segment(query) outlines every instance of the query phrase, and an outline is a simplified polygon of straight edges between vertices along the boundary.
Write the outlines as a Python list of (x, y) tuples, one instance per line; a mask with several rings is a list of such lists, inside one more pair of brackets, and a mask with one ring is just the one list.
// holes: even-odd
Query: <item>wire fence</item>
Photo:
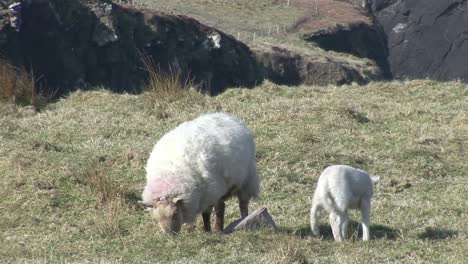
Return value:
[[(254, 29), (246, 30), (238, 30), (234, 29), (218, 28), (218, 25), (212, 25), (205, 23), (209, 26), (222, 30), (223, 32), (233, 36), (238, 40), (247, 44), (253, 44), (259, 39), (265, 37), (270, 37), (279, 36), (289, 32), (297, 28), (298, 25), (312, 18), (316, 18), (320, 16), (320, 12), (316, 3), (314, 8), (306, 8), (302, 10), (296, 15), (290, 16), (287, 22), (279, 23), (259, 23)], [(156, 7), (146, 0), (114, 0), (114, 2), (128, 4), (137, 7), (152, 9)], [(278, 0), (274, 3), (286, 6), (287, 7), (291, 7), (294, 0)], [(156, 10), (168, 13), (173, 13), (172, 9), (159, 6)], [(316, 2), (317, 4), (317, 0), (310, 0)]]

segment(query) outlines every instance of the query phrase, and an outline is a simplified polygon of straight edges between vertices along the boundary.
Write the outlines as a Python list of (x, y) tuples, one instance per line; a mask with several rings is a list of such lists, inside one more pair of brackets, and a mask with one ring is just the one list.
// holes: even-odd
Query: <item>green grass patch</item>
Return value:
[[(372, 83), (366, 86), (320, 87), (285, 87), (266, 83), (254, 89), (230, 89), (215, 98), (198, 95), (163, 101), (168, 114), (162, 118), (145, 102), (149, 92), (139, 95), (115, 94), (103, 90), (73, 93), (68, 97), (47, 105), (39, 114), (21, 108), (11, 109), (6, 102), (0, 102), (0, 210), (0, 263), (40, 262), (171, 263), (376, 263), (466, 263), (468, 205), (467, 201), (468, 169), (466, 151), (468, 139), (466, 85), (455, 82), (413, 81), (404, 82)], [(251, 203), (250, 210), (266, 206), (279, 227), (277, 231), (267, 230), (251, 233), (241, 232), (230, 235), (207, 234), (201, 231), (201, 219), (193, 226), (185, 226), (179, 236), (165, 236), (138, 203), (145, 181), (145, 164), (153, 146), (160, 137), (179, 124), (209, 111), (225, 111), (243, 118), (254, 131), (258, 150), (257, 161), (261, 184), (261, 198)], [(382, 177), (376, 186), (371, 219), (371, 242), (359, 242), (358, 213), (352, 211), (351, 239), (343, 243), (334, 243), (326, 217), (321, 218), (324, 240), (310, 237), (309, 218), (310, 198), (321, 170), (328, 165), (338, 163), (350, 164)], [(236, 201), (228, 201), (226, 211), (226, 223), (240, 217)]]

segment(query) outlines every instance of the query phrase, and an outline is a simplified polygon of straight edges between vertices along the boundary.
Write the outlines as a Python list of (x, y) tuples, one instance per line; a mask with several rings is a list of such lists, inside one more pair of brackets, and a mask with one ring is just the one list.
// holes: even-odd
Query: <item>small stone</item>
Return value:
[(250, 231), (255, 231), (261, 228), (270, 228), (277, 229), (276, 225), (273, 219), (266, 208), (262, 207), (254, 211), (246, 217), (237, 220), (228, 225), (224, 230), (224, 232), (226, 235), (239, 230)]

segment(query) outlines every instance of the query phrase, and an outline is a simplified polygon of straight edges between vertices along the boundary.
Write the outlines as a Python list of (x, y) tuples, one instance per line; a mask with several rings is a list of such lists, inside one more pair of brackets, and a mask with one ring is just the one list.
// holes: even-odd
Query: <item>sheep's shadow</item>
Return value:
[(441, 240), (445, 239), (452, 238), (458, 235), (458, 232), (453, 230), (443, 229), (439, 229), (430, 227), (426, 227), (424, 232), (418, 234), (418, 238), (424, 240)]
[[(381, 239), (394, 240), (400, 237), (400, 231), (383, 225), (375, 224), (371, 224), (370, 227), (371, 239)], [(362, 227), (357, 221), (350, 220), (348, 226), (347, 234), (347, 239), (354, 240), (362, 239)], [(297, 236), (303, 239), (307, 239), (313, 237), (310, 226), (304, 226), (299, 228), (282, 228), (283, 231), (289, 234)], [(319, 225), (320, 235), (321, 239), (326, 240), (334, 240), (333, 234), (330, 225), (326, 224)]]

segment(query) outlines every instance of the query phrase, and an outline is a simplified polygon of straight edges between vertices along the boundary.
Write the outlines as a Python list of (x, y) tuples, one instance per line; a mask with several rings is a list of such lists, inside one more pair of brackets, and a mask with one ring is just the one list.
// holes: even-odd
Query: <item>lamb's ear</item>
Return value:
[(380, 176), (370, 176), (372, 182), (375, 183), (380, 180)]

